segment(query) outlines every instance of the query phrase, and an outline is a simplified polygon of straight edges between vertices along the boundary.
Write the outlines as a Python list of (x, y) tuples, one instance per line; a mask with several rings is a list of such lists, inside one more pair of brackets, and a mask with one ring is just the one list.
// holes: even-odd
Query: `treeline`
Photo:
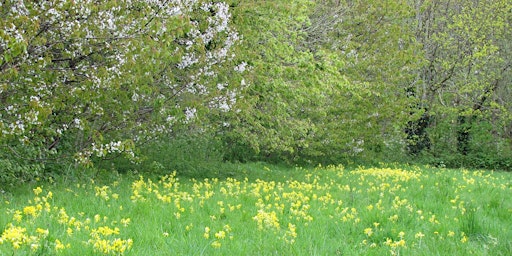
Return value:
[(451, 167), (467, 166), (509, 170), (512, 166), (512, 105), (511, 43), (512, 2), (504, 0), (491, 1), (401, 0), (367, 1), (352, 0), (324, 1), (295, 0), (289, 1), (239, 1), (212, 2), (191, 0), (185, 3), (181, 1), (106, 1), (99, 4), (94, 1), (4, 1), (0, 6), (0, 166), (1, 182), (9, 183), (62, 173), (65, 166), (109, 166), (121, 157), (133, 164), (148, 164), (153, 169), (210, 167), (214, 161), (268, 161), (294, 163), (337, 163), (347, 161), (374, 163), (381, 161), (412, 161)]
[(243, 111), (230, 119), (231, 127), (219, 130), (232, 153), (228, 155), (230, 159), (245, 160), (306, 161), (331, 163), (351, 159), (367, 162), (390, 161), (415, 161), (453, 167), (467, 166), (488, 168), (509, 169), (512, 165), (511, 78), (511, 40), (512, 4), (508, 1), (411, 1), (387, 0), (383, 1), (253, 1), (233, 2), (233, 24), (244, 37), (237, 56), (248, 61), (251, 71), (246, 80), (249, 84), (240, 107)]

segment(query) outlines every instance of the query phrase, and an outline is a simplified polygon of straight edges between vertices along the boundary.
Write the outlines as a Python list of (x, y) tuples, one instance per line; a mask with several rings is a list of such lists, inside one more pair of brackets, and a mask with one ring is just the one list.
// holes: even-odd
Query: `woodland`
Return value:
[(512, 165), (512, 2), (508, 0), (247, 0), (206, 1), (199, 0), (139, 1), (21, 1), (7, 0), (0, 3), (0, 183), (9, 184), (69, 174), (77, 170), (103, 169), (121, 171), (132, 169), (189, 171), (199, 173), (223, 163), (265, 162), (298, 165), (353, 163), (370, 165), (385, 162), (425, 164), (441, 167), (467, 167), (511, 171)]

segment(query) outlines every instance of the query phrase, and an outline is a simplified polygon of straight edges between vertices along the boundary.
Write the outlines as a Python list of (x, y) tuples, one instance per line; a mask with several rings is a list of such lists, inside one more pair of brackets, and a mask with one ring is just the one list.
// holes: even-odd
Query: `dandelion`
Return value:
[(449, 237), (453, 237), (455, 234), (456, 233), (452, 231), (448, 231), (447, 237), (448, 236)]

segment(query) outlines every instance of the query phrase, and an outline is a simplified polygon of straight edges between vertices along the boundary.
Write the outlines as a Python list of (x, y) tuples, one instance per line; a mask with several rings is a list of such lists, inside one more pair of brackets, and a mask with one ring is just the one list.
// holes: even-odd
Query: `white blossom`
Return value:
[(196, 116), (196, 112), (197, 112), (196, 108), (191, 108), (187, 107), (185, 110), (185, 118), (187, 122), (191, 120)]
[[(221, 2), (207, 2), (195, 0), (147, 0), (137, 1), (129, 0), (106, 4), (101, 1), (82, 0), (71, 3), (64, 1), (19, 1), (0, 2), (4, 9), (0, 31), (5, 31), (0, 40), (0, 49), (9, 49), (8, 45), (14, 43), (21, 47), (29, 45), (30, 51), (25, 50), (11, 62), (22, 71), (18, 80), (6, 81), (0, 87), (0, 94), (16, 96), (7, 99), (2, 107), (0, 124), (1, 130), (0, 137), (12, 135), (18, 140), (37, 145), (37, 133), (44, 130), (59, 136), (66, 136), (68, 130), (71, 135), (78, 129), (86, 136), (94, 137), (93, 133), (107, 133), (112, 142), (83, 141), (83, 146), (76, 142), (75, 155), (78, 162), (86, 163), (92, 155), (103, 156), (110, 153), (131, 152), (120, 142), (126, 139), (137, 141), (171, 130), (180, 119), (173, 116), (178, 111), (183, 111), (184, 117), (180, 122), (189, 122), (197, 116), (199, 108), (191, 107), (186, 101), (191, 96), (204, 99), (201, 107), (214, 107), (222, 111), (230, 111), (236, 100), (236, 91), (226, 90), (235, 87), (221, 80), (220, 72), (232, 70), (241, 73), (248, 69), (246, 61), (233, 68), (229, 61), (233, 59), (232, 46), (240, 40), (238, 33), (230, 25), (231, 16), (228, 4)], [(189, 32), (185, 35), (173, 35), (176, 18), (183, 18)], [(140, 109), (148, 109), (159, 116), (155, 120)], [(189, 21), (193, 15), (203, 15), (199, 21)], [(146, 47), (146, 39), (152, 37), (154, 45)], [(162, 53), (181, 57), (177, 59), (162, 57)], [(210, 49), (204, 46), (213, 41), (217, 44)], [(125, 125), (134, 130), (123, 131)], [(157, 52), (153, 58), (153, 50)]]
[(244, 72), (246, 70), (247, 64), (246, 62), (243, 62), (239, 64), (240, 65), (235, 66), (234, 70), (240, 73)]

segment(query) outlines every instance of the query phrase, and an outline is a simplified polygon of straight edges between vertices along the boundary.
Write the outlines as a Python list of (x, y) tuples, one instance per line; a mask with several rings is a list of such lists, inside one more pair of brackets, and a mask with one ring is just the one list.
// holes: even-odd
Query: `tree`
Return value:
[(3, 1), (0, 6), (0, 136), (2, 151), (0, 158), (6, 161), (13, 159), (41, 162), (60, 159), (74, 159), (81, 163), (90, 163), (91, 157), (106, 157), (111, 154), (123, 154), (133, 158), (136, 145), (172, 130), (177, 125), (188, 122), (205, 111), (228, 111), (236, 99), (238, 84), (232, 83), (239, 75), (231, 61), (233, 57), (232, 48), (239, 40), (238, 33), (231, 27), (229, 7), (223, 2), (191, 1)]
[(380, 150), (388, 143), (400, 140), (399, 125), (402, 118), (401, 112), (407, 100), (404, 94), (396, 92), (406, 85), (415, 65), (413, 34), (408, 26), (403, 24), (409, 20), (413, 12), (395, 1), (373, 1), (319, 1), (314, 3), (307, 1), (294, 1), (287, 3), (276, 1), (234, 1), (234, 24), (245, 39), (236, 52), (247, 59), (250, 72), (245, 81), (250, 85), (243, 93), (244, 101), (239, 104), (240, 111), (228, 122), (229, 128), (224, 130), (229, 148), (235, 149), (235, 155), (244, 152), (253, 157), (259, 155), (290, 160), (298, 159), (305, 160), (335, 162), (341, 158), (360, 154), (365, 148)]
[[(506, 123), (510, 123), (510, 104), (503, 98), (510, 89), (507, 85), (511, 77), (510, 48), (509, 42), (511, 37), (510, 30), (511, 20), (510, 11), (512, 7), (509, 1), (415, 1), (417, 22), (416, 35), (417, 40), (422, 43), (426, 61), (424, 65), (420, 70), (416, 85), (413, 89), (415, 96), (427, 116), (435, 115), (431, 130), (435, 133), (436, 127), (440, 128), (442, 123), (451, 124), (449, 130), (442, 133), (436, 132), (443, 138), (435, 138), (437, 142), (445, 141), (452, 142), (448, 147), (455, 147), (455, 151), (466, 156), (477, 148), (471, 148), (472, 134), (493, 132), (496, 136), (488, 142), (476, 139), (473, 143), (480, 143), (480, 148), (484, 147), (483, 143), (491, 143), (498, 146), (495, 142), (505, 138)], [(492, 128), (478, 131), (474, 129), (476, 123), (490, 123)]]
[(233, 11), (233, 24), (243, 36), (243, 40), (237, 47), (236, 52), (239, 57), (235, 62), (242, 63), (247, 72), (243, 81), (248, 85), (241, 94), (243, 99), (236, 104), (237, 111), (229, 113), (219, 118), (222, 124), (219, 131), (229, 151), (228, 158), (236, 160), (252, 160), (261, 156), (266, 159), (280, 159), (293, 158), (299, 148), (307, 147), (305, 138), (313, 125), (309, 120), (310, 107), (316, 96), (314, 85), (305, 74), (310, 73), (312, 65), (311, 56), (308, 52), (299, 50), (297, 46), (304, 36), (301, 28), (307, 20), (307, 13), (310, 1), (298, 0), (289, 2), (277, 1), (232, 1)]
[(391, 1), (318, 1), (311, 15), (311, 25), (307, 30), (309, 36), (305, 43), (312, 51), (328, 51), (339, 60), (337, 72), (348, 82), (329, 99), (331, 112), (328, 114), (330, 122), (327, 137), (338, 136), (338, 151), (353, 151), (346, 145), (353, 145), (356, 151), (365, 150), (383, 152), (398, 149), (402, 141), (402, 124), (409, 119), (404, 113), (412, 100), (406, 96), (405, 91), (414, 81), (414, 71), (421, 63), (418, 54), (421, 50), (415, 40), (411, 25), (414, 16), (413, 9), (404, 1), (389, 0)]

